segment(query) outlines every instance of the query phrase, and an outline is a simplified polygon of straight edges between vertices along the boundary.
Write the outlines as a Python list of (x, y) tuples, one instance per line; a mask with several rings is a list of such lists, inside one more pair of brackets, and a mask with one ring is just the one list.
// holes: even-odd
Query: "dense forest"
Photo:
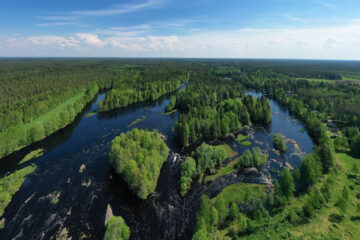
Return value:
[(156, 64), (147, 65), (128, 65), (129, 62), (104, 60), (56, 60), (52, 59), (48, 60), (27, 60), (0, 61), (0, 80), (2, 84), (0, 91), (0, 158), (20, 148), (42, 139), (74, 121), (75, 118), (94, 97), (100, 91), (107, 90), (106, 98), (99, 105), (101, 112), (143, 101), (154, 100), (167, 93), (172, 92), (189, 80), (189, 74), (186, 69), (179, 69), (170, 62), (163, 67)]
[(207, 74), (198, 73), (195, 80), (191, 81), (190, 85), (173, 99), (167, 107), (167, 112), (176, 109), (181, 111), (180, 118), (176, 126), (176, 134), (181, 146), (185, 147), (191, 144), (213, 139), (238, 130), (243, 126), (253, 123), (269, 123), (271, 120), (271, 113), (268, 101), (264, 98), (257, 99), (250, 96), (244, 96), (244, 89), (242, 85), (235, 81)]
[(111, 79), (112, 75), (107, 69), (106, 65), (96, 62), (88, 61), (43, 61), (39, 60), (27, 61), (15, 61), (0, 62), (0, 79), (2, 86), (0, 90), (0, 157), (8, 154), (21, 147), (42, 139), (58, 130), (74, 120), (76, 116), (80, 113), (88, 102), (92, 100), (97, 93), (99, 89), (107, 87), (107, 80)]
[(165, 143), (161, 138), (158, 132), (151, 132), (147, 130), (139, 130), (135, 128), (127, 133), (123, 133), (112, 141), (109, 155), (111, 164), (116, 173), (121, 175), (128, 185), (131, 190), (141, 199), (145, 199), (155, 190), (162, 165), (167, 159), (169, 152), (169, 150)]
[(132, 69), (119, 70), (119, 77), (112, 83), (112, 89), (108, 92), (104, 101), (99, 104), (100, 110), (105, 111), (115, 108), (122, 107), (135, 103), (150, 100), (154, 100), (167, 93), (172, 92), (179, 88), (181, 84), (187, 82), (189, 77), (187, 73), (183, 71), (172, 71), (160, 69), (149, 70), (147, 69), (142, 71), (136, 68)]
[[(358, 153), (359, 146), (359, 112), (357, 107), (359, 99), (359, 87), (351, 85), (304, 79), (294, 79), (286, 74), (289, 69), (280, 73), (273, 71), (254, 71), (242, 69), (245, 74), (229, 74), (234, 80), (239, 81), (247, 87), (261, 91), (269, 97), (288, 107), (290, 111), (304, 122), (308, 131), (316, 144), (315, 151), (302, 159), (300, 170), (296, 168), (291, 172), (287, 167), (281, 172), (279, 182), (274, 179), (274, 193), (259, 191), (258, 187), (251, 187), (245, 184), (233, 185), (226, 188), (215, 199), (209, 199), (205, 194), (202, 198), (197, 216), (197, 222), (193, 239), (264, 239), (294, 238), (289, 229), (304, 226), (317, 220), (323, 209), (331, 205), (335, 211), (327, 217), (332, 224), (341, 224), (347, 217), (356, 222), (357, 214), (349, 217), (350, 199), (354, 198), (358, 189), (350, 196), (349, 188), (354, 189), (351, 182), (344, 181), (338, 188), (334, 183), (347, 176), (351, 179), (358, 179), (358, 164), (354, 164), (351, 170), (345, 171), (339, 161), (345, 161), (343, 157), (336, 162), (336, 156), (342, 156), (335, 153), (335, 149), (347, 152), (350, 145), (354, 156)], [(274, 146), (281, 151), (286, 151), (283, 136), (275, 134), (274, 139)], [(230, 197), (229, 192), (235, 190), (239, 191), (246, 189), (245, 194), (240, 194), (236, 197)], [(339, 235), (339, 231), (335, 233), (328, 232), (323, 238), (331, 238)], [(319, 71), (317, 76), (306, 76), (331, 79), (330, 75), (323, 76)], [(354, 232), (346, 236), (352, 239)], [(335, 141), (329, 137), (336, 137)], [(295, 77), (297, 72), (292, 72)]]
[[(98, 93), (106, 93), (106, 97), (99, 105), (99, 110), (103, 112), (141, 102), (155, 100), (168, 93), (172, 93), (169, 103), (161, 115), (175, 118), (172, 129), (175, 140), (181, 147), (172, 149), (186, 156), (176, 166), (176, 160), (171, 164), (180, 168), (175, 183), (180, 194), (178, 198), (185, 202), (192, 192), (208, 186), (225, 176), (240, 174), (248, 168), (255, 172), (267, 167), (269, 153), (258, 146), (250, 147), (256, 139), (240, 134), (242, 128), (263, 127), (265, 132), (273, 118), (268, 99), (274, 100), (302, 122), (304, 127), (300, 132), (308, 132), (315, 145), (311, 154), (302, 155), (301, 164), (292, 168), (283, 165), (279, 170), (271, 169), (273, 185), (238, 183), (227, 185), (211, 196), (203, 195), (197, 209), (193, 239), (295, 239), (303, 238), (326, 239), (356, 239), (360, 214), (360, 111), (359, 62), (280, 60), (261, 60), (131, 59), (24, 59), (0, 60), (0, 153), (0, 158), (34, 142), (41, 140), (74, 121), (95, 98)], [(110, 166), (127, 184), (137, 198), (145, 199), (155, 191), (162, 166), (169, 154), (169, 149), (159, 132), (135, 129), (121, 134), (112, 141), (109, 152)], [(38, 169), (31, 163), (0, 179), (0, 204), (2, 215), (28, 174)], [(105, 239), (127, 239), (131, 238), (126, 216), (111, 218), (106, 227)], [(280, 158), (292, 152), (285, 134), (274, 134), (269, 144)], [(262, 97), (245, 96), (245, 88), (262, 92)], [(236, 145), (223, 141), (225, 135)], [(184, 83), (186, 88), (176, 92)], [(242, 149), (236, 153), (234, 145)], [(315, 228), (320, 231), (309, 231)]]
[(355, 85), (329, 83), (305, 80), (294, 80), (284, 75), (276, 74), (269, 72), (255, 72), (247, 76), (237, 78), (248, 87), (255, 88), (262, 91), (268, 96), (275, 99), (280, 103), (288, 107), (291, 112), (307, 123), (307, 128), (310, 134), (313, 136), (316, 143), (321, 144), (327, 131), (326, 124), (333, 134), (340, 135), (339, 138), (345, 138), (333, 142), (338, 149), (350, 144), (355, 155), (359, 146), (359, 141), (360, 113), (360, 109), (357, 107), (360, 103), (360, 88)]

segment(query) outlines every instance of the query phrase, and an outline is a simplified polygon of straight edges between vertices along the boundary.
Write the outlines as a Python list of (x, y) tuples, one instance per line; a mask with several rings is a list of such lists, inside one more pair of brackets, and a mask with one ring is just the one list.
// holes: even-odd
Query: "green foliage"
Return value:
[(50, 203), (53, 205), (56, 205), (59, 201), (61, 194), (59, 191), (55, 191), (51, 193), (51, 199)]
[(174, 110), (176, 103), (176, 97), (174, 96), (173, 95), (170, 99), (170, 103), (166, 106), (165, 110), (166, 112), (170, 112)]
[(234, 221), (235, 220), (236, 220), (240, 213), (239, 214), (239, 210), (238, 207), (236, 203), (232, 203), (229, 211), (229, 216), (230, 220)]
[(227, 187), (216, 197), (210, 200), (207, 195), (202, 195), (200, 205), (196, 217), (196, 223), (195, 232), (193, 239), (200, 236), (206, 239), (229, 239), (224, 237), (224, 230), (226, 235), (233, 239), (241, 233), (245, 234), (256, 228), (255, 224), (249, 219), (250, 214), (259, 222), (269, 217), (266, 209), (260, 204), (254, 212), (254, 215), (249, 211), (248, 216), (244, 215), (238, 208), (238, 203), (246, 202), (247, 206), (252, 206), (254, 199), (257, 199), (263, 196), (264, 186), (253, 184), (236, 183)]
[(3, 214), (5, 209), (9, 203), (10, 203), (13, 196), (20, 188), (25, 180), (26, 176), (30, 174), (36, 170), (36, 166), (35, 165), (31, 165), (21, 169), (14, 172), (9, 175), (5, 176), (0, 179), (0, 218)]
[(281, 192), (284, 196), (288, 198), (293, 196), (294, 190), (295, 192), (295, 187), (292, 174), (288, 168), (285, 168), (282, 172), (280, 178), (280, 184)]
[(360, 156), (360, 134), (356, 135), (358, 136), (355, 136), (351, 145), (351, 150), (354, 155), (359, 156)]
[(239, 160), (239, 158), (236, 159), (231, 161), (227, 164), (228, 165), (223, 166), (216, 170), (216, 174), (206, 176), (205, 179), (205, 183), (209, 181), (212, 181), (222, 176), (224, 176), (234, 172), (237, 170), (235, 167)]
[(284, 136), (281, 134), (273, 134), (273, 138), (274, 148), (280, 151), (281, 152), (285, 152), (287, 148), (286, 147), (285, 141), (284, 140)]
[(240, 83), (230, 80), (225, 80), (222, 78), (214, 76), (210, 74), (201, 73), (196, 75), (196, 79), (192, 80), (187, 88), (177, 96), (176, 101), (175, 108), (181, 110), (180, 118), (176, 126), (176, 136), (182, 146), (187, 146), (193, 143), (198, 143), (216, 138), (238, 130), (244, 125), (248, 125), (252, 122), (270, 122), (271, 118), (271, 112), (269, 103), (265, 98), (257, 99), (250, 96), (244, 97), (244, 89)]
[(292, 172), (292, 176), (293, 176), (294, 183), (297, 183), (299, 181), (300, 177), (300, 173), (298, 167), (295, 167)]
[(360, 172), (359, 167), (357, 163), (356, 162), (353, 166), (352, 171), (354, 174), (359, 174)]
[(254, 148), (250, 149), (252, 150), (247, 149), (239, 159), (236, 165), (235, 164), (235, 168), (242, 169), (240, 168), (254, 167), (258, 167), (265, 163), (266, 163), (267, 159), (268, 156), (266, 154), (266, 156), (262, 154), (260, 148), (256, 147)]
[(141, 199), (146, 199), (150, 193), (152, 193), (155, 189), (162, 165), (166, 160), (169, 154), (169, 150), (165, 143), (157, 132), (151, 132), (147, 130), (139, 130), (135, 128), (127, 133), (123, 133), (112, 141), (109, 155), (110, 157), (110, 162), (116, 173), (121, 175), (127, 183), (132, 191)]
[(130, 236), (130, 230), (128, 226), (126, 224), (122, 217), (118, 216), (113, 216), (108, 222), (106, 226), (106, 230), (104, 238), (104, 240), (128, 240)]
[[(193, 158), (189, 156), (183, 164), (182, 162), (182, 168), (180, 182), (180, 193), (183, 197), (186, 194), (190, 187), (193, 179), (197, 174), (202, 176), (205, 172), (209, 172), (215, 169), (216, 166), (220, 166), (226, 159), (231, 158), (238, 154), (232, 150), (230, 146), (225, 144), (222, 145), (212, 146), (204, 143), (193, 152)], [(205, 180), (205, 182), (208, 181), (208, 175)], [(194, 159), (196, 159), (197, 165)]]
[(219, 216), (218, 211), (215, 207), (212, 207), (211, 210), (211, 224), (214, 226), (218, 225), (219, 220)]
[(350, 146), (348, 142), (345, 137), (336, 137), (335, 141), (334, 139), (334, 144), (335, 150), (339, 152), (342, 151), (347, 151)]
[(97, 92), (97, 85), (92, 85), (89, 89), (95, 89), (88, 94), (87, 96), (83, 90), (75, 96), (69, 99), (40, 116), (25, 124), (20, 123), (3, 130), (0, 130), (0, 157), (31, 143), (38, 141), (60, 129), (72, 122), (75, 118), (77, 114), (81, 112), (88, 101), (89, 102), (94, 97)]
[(236, 141), (240, 141), (239, 142), (244, 140), (249, 138), (247, 137), (249, 136), (245, 136), (241, 134), (238, 134), (236, 138)]
[(0, 61), (0, 70), (1, 74), (0, 79), (1, 84), (0, 93), (0, 157), (7, 155), (14, 151), (35, 141), (40, 140), (58, 130), (74, 120), (75, 116), (81, 111), (85, 104), (93, 98), (98, 91), (92, 91), (93, 86), (105, 87), (106, 83), (112, 80), (113, 74), (109, 71), (102, 61), (98, 60), (35, 60), (4, 60)]
[(193, 240), (209, 240), (209, 237), (208, 239), (207, 235), (204, 230), (201, 229), (195, 233), (192, 239)]
[(251, 146), (253, 144), (249, 141), (241, 141), (243, 142), (239, 142), (238, 144), (245, 147), (247, 146)]
[(193, 154), (193, 155), (197, 161), (197, 169), (199, 174), (206, 172), (204, 171), (209, 171), (213, 169), (218, 165), (222, 163), (227, 157), (227, 153), (223, 148), (219, 148), (215, 146), (211, 146), (204, 143), (199, 147), (197, 148)]
[(187, 157), (185, 161), (181, 164), (181, 171), (180, 188), (180, 192), (181, 196), (185, 196), (191, 185), (193, 178), (196, 174), (196, 164), (195, 160), (191, 157)]
[(319, 177), (321, 171), (321, 167), (319, 161), (314, 157), (315, 156), (311, 154), (306, 156), (302, 159), (302, 161), (300, 171), (300, 181), (301, 187), (306, 189), (315, 183), (316, 183)]
[(37, 158), (43, 155), (44, 153), (44, 149), (40, 148), (41, 149), (34, 150), (27, 154), (18, 164), (19, 165), (20, 165), (35, 158)]
[(331, 145), (330, 147), (330, 143), (323, 143), (316, 147), (315, 151), (316, 153), (319, 157), (322, 163), (322, 167), (325, 172), (328, 172), (330, 168), (334, 166), (335, 164), (335, 154)]
[(137, 70), (127, 69), (123, 71), (118, 81), (123, 83), (122, 84), (114, 83), (112, 89), (107, 94), (104, 100), (99, 105), (100, 111), (107, 111), (116, 108), (124, 107), (131, 104), (151, 100), (155, 100), (167, 93), (172, 92), (181, 87), (181, 83), (187, 81), (185, 72), (177, 71), (166, 71), (158, 69), (149, 70), (149, 69), (141, 71)]
[(329, 220), (330, 222), (339, 223), (343, 221), (344, 219), (344, 215), (336, 214), (332, 214), (330, 215), (329, 216)]

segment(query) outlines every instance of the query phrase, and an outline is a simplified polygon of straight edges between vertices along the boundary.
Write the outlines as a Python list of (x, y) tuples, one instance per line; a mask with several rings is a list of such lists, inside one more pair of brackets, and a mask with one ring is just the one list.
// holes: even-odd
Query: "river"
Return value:
[[(278, 175), (272, 169), (281, 170), (287, 161), (291, 166), (299, 166), (303, 155), (312, 152), (314, 145), (308, 134), (300, 130), (304, 128), (302, 123), (291, 116), (287, 110), (282, 108), (275, 102), (270, 100), (272, 112), (272, 122), (267, 126), (254, 125), (247, 132), (253, 145), (249, 147), (258, 146), (270, 155), (268, 163), (264, 165), (259, 173), (240, 173), (227, 176), (206, 184), (198, 184), (182, 199), (178, 193), (178, 182), (180, 175), (181, 156), (174, 153), (180, 151), (174, 140), (174, 126), (179, 116), (177, 112), (168, 115), (164, 114), (166, 105), (170, 102), (170, 94), (152, 102), (142, 103), (104, 113), (88, 114), (97, 110), (97, 103), (106, 95), (101, 93), (71, 125), (43, 140), (0, 160), (0, 175), (16, 170), (19, 161), (30, 151), (43, 147), (46, 151), (43, 156), (28, 163), (35, 163), (38, 167), (35, 173), (29, 176), (6, 209), (3, 216), (6, 220), (6, 227), (0, 231), (0, 239), (53, 239), (59, 232), (73, 239), (102, 239), (105, 229), (104, 225), (105, 215), (108, 204), (112, 207), (114, 214), (123, 216), (131, 231), (131, 239), (191, 239), (195, 220), (195, 215), (201, 194), (216, 195), (224, 187), (235, 182), (258, 182), (262, 175)], [(159, 131), (167, 137), (166, 143), (172, 151), (169, 161), (164, 164), (160, 176), (156, 193), (144, 201), (136, 199), (122, 180), (112, 172), (108, 159), (108, 153), (111, 140), (122, 132), (125, 132), (135, 127)], [(281, 156), (272, 150), (272, 133), (282, 133), (289, 139), (295, 140), (301, 149), (297, 149), (292, 143), (287, 142), (288, 151)], [(235, 151), (242, 153), (246, 147), (241, 147), (234, 141), (227, 141)], [(52, 204), (51, 199), (55, 192), (59, 195), (59, 203)], [(258, 96), (256, 92), (248, 91), (247, 94)]]

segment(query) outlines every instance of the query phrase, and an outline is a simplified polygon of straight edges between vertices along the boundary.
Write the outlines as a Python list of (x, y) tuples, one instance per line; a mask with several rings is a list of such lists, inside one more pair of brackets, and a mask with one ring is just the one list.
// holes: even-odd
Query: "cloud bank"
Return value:
[[(133, 32), (128, 32), (124, 29), (116, 29), (116, 28), (100, 30), (96, 33), (76, 33), (69, 36), (44, 35), (28, 36), (0, 37), (0, 56), (56, 56), (60, 57), (83, 56), (91, 57), (95, 56), (114, 57), (193, 57), (216, 58), (293, 58), (316, 59), (359, 59), (360, 45), (360, 20), (353, 20), (349, 25), (291, 29), (284, 28), (272, 29), (241, 28), (229, 31), (204, 31), (181, 35), (155, 35)], [(138, 28), (143, 29), (144, 25)]]

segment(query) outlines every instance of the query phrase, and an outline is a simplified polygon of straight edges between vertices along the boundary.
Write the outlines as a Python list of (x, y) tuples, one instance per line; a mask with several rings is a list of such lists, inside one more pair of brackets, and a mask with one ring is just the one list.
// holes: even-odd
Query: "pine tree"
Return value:
[(293, 177), (289, 169), (287, 168), (286, 168), (282, 171), (280, 181), (280, 186), (282, 194), (288, 198), (293, 196), (293, 192), (295, 191), (295, 185), (294, 187)]

